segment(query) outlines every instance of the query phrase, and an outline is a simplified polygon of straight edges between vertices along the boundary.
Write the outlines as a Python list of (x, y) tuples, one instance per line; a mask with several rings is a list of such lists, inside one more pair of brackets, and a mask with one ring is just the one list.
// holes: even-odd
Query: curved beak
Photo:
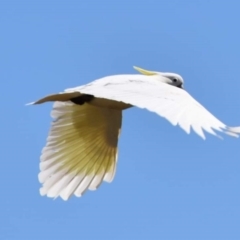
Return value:
[(184, 89), (184, 87), (182, 83), (181, 85), (177, 86), (180, 88)]

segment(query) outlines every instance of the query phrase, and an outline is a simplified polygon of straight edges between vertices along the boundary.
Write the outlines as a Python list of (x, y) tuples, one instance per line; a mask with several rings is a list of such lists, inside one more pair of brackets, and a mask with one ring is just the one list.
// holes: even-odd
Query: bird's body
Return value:
[(72, 195), (81, 196), (87, 189), (94, 190), (104, 181), (111, 182), (113, 179), (116, 171), (117, 157), (117, 148), (118, 138), (121, 130), (122, 116), (122, 111), (133, 106), (144, 108), (156, 113), (170, 121), (174, 125), (178, 125), (189, 134), (192, 128), (200, 137), (205, 138), (203, 130), (213, 135), (217, 135), (215, 131), (221, 132), (237, 138), (240, 134), (240, 127), (228, 127), (216, 118), (186, 92), (183, 88), (183, 80), (180, 75), (172, 73), (163, 73), (147, 71), (139, 68), (135, 68), (144, 75), (118, 75), (105, 77), (82, 86), (65, 90), (63, 93), (56, 94), (45, 97), (32, 104), (37, 104), (51, 101), (55, 102), (53, 107), (52, 116), (54, 120), (48, 137), (46, 146), (43, 149), (41, 158), (39, 180), (43, 185), (40, 191), (41, 195), (45, 195), (55, 198), (59, 196), (66, 200)]

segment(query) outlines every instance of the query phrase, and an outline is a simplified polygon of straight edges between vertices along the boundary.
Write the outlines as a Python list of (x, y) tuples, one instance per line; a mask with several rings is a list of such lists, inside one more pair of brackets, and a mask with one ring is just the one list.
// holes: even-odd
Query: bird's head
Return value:
[(160, 81), (161, 81), (168, 84), (181, 88), (183, 88), (184, 81), (182, 77), (180, 75), (173, 73), (167, 73), (151, 71), (142, 69), (143, 68), (135, 67), (134, 65), (134, 69), (143, 74), (144, 75), (152, 76), (153, 75), (157, 75), (161, 76)]

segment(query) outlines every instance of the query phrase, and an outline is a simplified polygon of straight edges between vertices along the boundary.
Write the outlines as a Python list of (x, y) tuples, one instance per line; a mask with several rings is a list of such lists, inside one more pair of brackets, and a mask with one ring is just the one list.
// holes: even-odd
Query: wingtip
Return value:
[(237, 127), (226, 127), (224, 132), (228, 135), (234, 137), (239, 138), (240, 136), (240, 127), (239, 126)]
[(27, 106), (34, 105), (35, 103), (36, 102), (31, 102), (24, 105)]
[(231, 132), (238, 134), (240, 134), (240, 126), (236, 127), (230, 127), (227, 129)]

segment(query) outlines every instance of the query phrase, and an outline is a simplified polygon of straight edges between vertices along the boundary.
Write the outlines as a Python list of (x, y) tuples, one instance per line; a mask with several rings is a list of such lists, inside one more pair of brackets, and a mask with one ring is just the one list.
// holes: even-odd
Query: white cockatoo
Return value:
[(148, 71), (137, 67), (133, 67), (142, 74), (117, 75), (104, 77), (85, 85), (73, 88), (67, 89), (63, 92), (45, 97), (30, 104), (38, 104), (51, 101), (54, 101), (53, 109), (51, 115), (54, 119), (48, 136), (46, 145), (42, 151), (40, 166), (39, 180), (42, 185), (39, 194), (54, 198), (59, 197), (67, 201), (73, 194), (78, 197), (82, 196), (87, 189), (92, 190), (96, 190), (103, 181), (112, 182), (116, 171), (118, 138), (120, 134), (122, 121), (122, 111), (133, 106), (141, 108), (145, 108), (165, 118), (174, 125), (179, 125), (186, 133), (190, 133), (191, 128), (200, 136), (205, 139), (204, 130), (209, 133), (217, 136), (216, 131), (221, 132), (237, 138), (240, 134), (240, 127), (228, 127), (215, 117), (183, 89), (183, 79), (179, 74)]

